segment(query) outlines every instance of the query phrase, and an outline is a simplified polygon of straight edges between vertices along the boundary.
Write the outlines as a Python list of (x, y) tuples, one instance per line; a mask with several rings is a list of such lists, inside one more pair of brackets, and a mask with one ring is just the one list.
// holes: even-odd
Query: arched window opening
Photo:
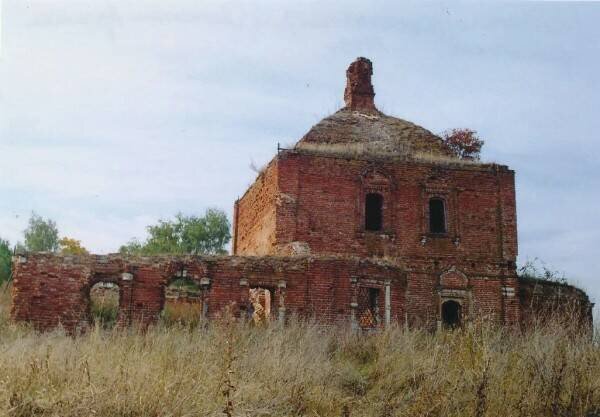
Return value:
[(365, 229), (371, 231), (378, 231), (382, 230), (383, 222), (383, 195), (376, 193), (367, 193), (365, 200)]
[(272, 317), (272, 309), (274, 297), (274, 289), (257, 287), (250, 287), (249, 292), (248, 305), (246, 309), (247, 317), (256, 325), (265, 325), (269, 323)]
[(445, 207), (444, 200), (438, 198), (434, 198), (429, 201), (429, 213), (430, 233), (446, 233), (446, 224)]
[(203, 309), (202, 288), (197, 282), (185, 277), (174, 279), (165, 289), (165, 297), (164, 306), (161, 315), (161, 321), (167, 325), (179, 324), (194, 327), (199, 323), (202, 316)]
[(90, 308), (90, 315), (93, 324), (109, 329), (113, 327), (117, 320), (120, 297), (120, 289), (117, 284), (110, 282), (98, 282), (91, 287), (89, 296)]
[(461, 307), (460, 303), (452, 300), (447, 300), (442, 305), (442, 322), (445, 328), (449, 328), (450, 329), (460, 327), (461, 323)]

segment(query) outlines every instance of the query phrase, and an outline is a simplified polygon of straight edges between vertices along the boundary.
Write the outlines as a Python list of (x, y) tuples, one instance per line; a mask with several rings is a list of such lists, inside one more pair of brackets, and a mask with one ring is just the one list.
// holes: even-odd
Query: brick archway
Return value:
[(118, 276), (94, 274), (85, 289), (85, 300), (87, 301), (86, 310), (86, 320), (89, 325), (93, 325), (98, 324), (106, 328), (110, 328), (118, 324), (123, 316), (123, 291)]

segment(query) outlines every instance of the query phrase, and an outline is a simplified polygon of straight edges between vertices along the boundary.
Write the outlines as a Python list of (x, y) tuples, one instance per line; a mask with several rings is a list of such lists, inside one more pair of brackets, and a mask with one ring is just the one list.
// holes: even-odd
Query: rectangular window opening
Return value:
[(373, 328), (377, 326), (380, 320), (379, 316), (380, 294), (380, 289), (368, 287), (359, 287), (358, 302), (358, 322), (361, 328)]
[(383, 195), (376, 193), (367, 193), (365, 200), (365, 229), (371, 231), (378, 231), (382, 230), (383, 222)]
[(446, 223), (445, 206), (444, 201), (440, 198), (432, 198), (429, 202), (429, 224), (431, 233), (441, 234), (446, 233)]

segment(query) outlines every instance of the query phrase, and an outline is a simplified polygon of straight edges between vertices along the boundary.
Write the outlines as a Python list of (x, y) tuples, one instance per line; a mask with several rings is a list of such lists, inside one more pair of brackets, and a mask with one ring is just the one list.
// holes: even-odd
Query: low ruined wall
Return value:
[(285, 320), (292, 316), (311, 318), (323, 323), (378, 327), (391, 323), (435, 329), (444, 325), (444, 303), (455, 303), (460, 307), (460, 323), (475, 319), (483, 319), (499, 325), (517, 326), (531, 323), (535, 317), (557, 312), (566, 316), (567, 308), (575, 301), (583, 323), (591, 324), (591, 305), (585, 293), (573, 287), (545, 282), (518, 280), (512, 264), (504, 262), (490, 263), (485, 260), (464, 260), (457, 266), (452, 258), (422, 258), (386, 260), (364, 259), (348, 257), (240, 257), (236, 256), (206, 257), (191, 256), (127, 257), (119, 255), (91, 256), (64, 256), (48, 254), (27, 254), (14, 257), (11, 317), (16, 321), (29, 322), (42, 331), (61, 325), (70, 332), (83, 331), (91, 325), (90, 290), (98, 282), (117, 284), (119, 291), (117, 325), (124, 326), (135, 324), (146, 326), (157, 322), (169, 295), (167, 288), (171, 282), (184, 278), (193, 281), (201, 289), (195, 296), (202, 316), (209, 319), (219, 317), (227, 307), (238, 317), (250, 317), (253, 308), (249, 289), (260, 288), (270, 291), (270, 310), (272, 320)]
[(526, 325), (531, 325), (543, 322), (549, 319), (561, 321), (572, 324), (579, 323), (583, 326), (591, 328), (593, 320), (593, 305), (584, 291), (578, 288), (563, 283), (545, 280), (528, 278), (519, 280), (522, 321)]
[(165, 303), (165, 289), (171, 281), (183, 276), (196, 282), (201, 288), (203, 311), (207, 318), (217, 318), (227, 306), (236, 314), (242, 317), (250, 305), (249, 288), (266, 288), (273, 293), (272, 307), (274, 319), (284, 319), (293, 315), (314, 318), (326, 323), (351, 323), (359, 287), (366, 286), (380, 290), (379, 325), (389, 316), (389, 320), (404, 317), (403, 303), (390, 303), (387, 312), (384, 307), (386, 291), (393, 300), (403, 300), (405, 288), (404, 274), (397, 267), (383, 263), (344, 258), (206, 257), (174, 257), (128, 258), (117, 255), (76, 257), (45, 254), (31, 254), (15, 257), (14, 268), (12, 318), (17, 321), (31, 322), (37, 329), (46, 330), (60, 325), (72, 332), (82, 331), (90, 325), (90, 288), (98, 282), (112, 282), (119, 286), (119, 305), (117, 325), (129, 325), (135, 323), (145, 325), (156, 323)]

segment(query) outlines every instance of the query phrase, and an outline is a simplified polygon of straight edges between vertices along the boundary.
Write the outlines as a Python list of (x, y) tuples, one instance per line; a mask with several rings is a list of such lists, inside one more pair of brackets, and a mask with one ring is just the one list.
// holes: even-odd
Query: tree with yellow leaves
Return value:
[(64, 255), (87, 255), (90, 253), (81, 245), (81, 241), (72, 238), (64, 237), (59, 240), (59, 245), (60, 253)]

